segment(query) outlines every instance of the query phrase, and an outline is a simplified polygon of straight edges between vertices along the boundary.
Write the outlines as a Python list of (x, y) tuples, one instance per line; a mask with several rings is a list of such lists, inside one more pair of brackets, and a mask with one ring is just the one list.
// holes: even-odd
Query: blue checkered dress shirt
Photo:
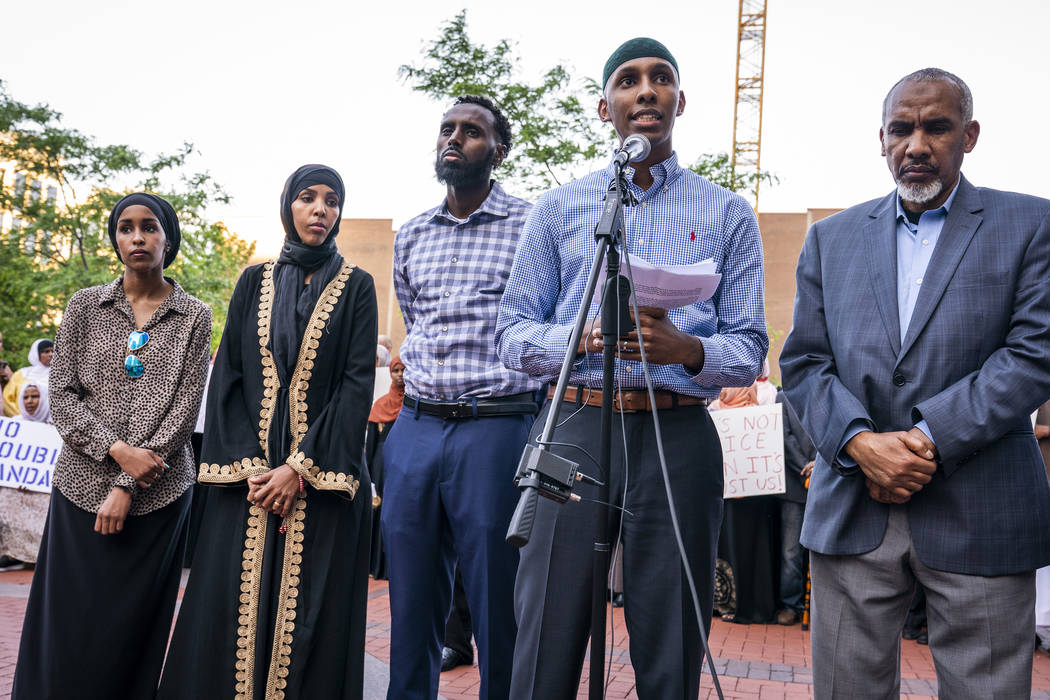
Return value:
[(518, 371), (505, 368), (494, 351), (494, 331), (498, 308), (530, 204), (508, 194), (494, 181), (488, 197), (462, 224), (450, 216), (445, 203), (414, 218), (401, 227), (394, 241), (394, 285), (408, 334), (401, 348), (401, 358), (405, 365), (406, 393), (426, 399), (448, 401), (464, 398), (490, 398), (536, 390), (541, 384)]
[[(723, 279), (712, 300), (669, 311), (669, 318), (677, 328), (700, 339), (706, 355), (701, 373), (692, 376), (682, 365), (650, 365), (655, 387), (693, 396), (716, 398), (723, 386), (749, 386), (757, 377), (769, 346), (764, 316), (763, 262), (761, 240), (754, 212), (743, 198), (679, 166), (675, 154), (649, 169), (655, 180), (646, 192), (633, 183), (634, 168), (627, 167), (629, 183), (640, 204), (625, 209), (626, 251), (655, 265), (690, 264), (712, 258)], [(497, 353), (507, 366), (548, 381), (557, 377), (596, 248), (593, 232), (602, 211), (604, 197), (615, 171), (612, 163), (607, 168), (543, 194), (530, 213), (500, 307), (496, 331)], [(578, 360), (569, 381), (575, 385), (602, 386), (602, 355), (589, 354)], [(620, 388), (644, 388), (644, 378), (639, 361), (617, 361), (616, 376)], [(597, 304), (591, 303), (591, 318), (599, 312)]]

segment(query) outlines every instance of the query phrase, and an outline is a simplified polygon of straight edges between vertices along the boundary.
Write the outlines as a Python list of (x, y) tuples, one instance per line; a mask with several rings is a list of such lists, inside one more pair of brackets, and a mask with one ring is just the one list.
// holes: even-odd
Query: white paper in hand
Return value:
[[(673, 265), (655, 266), (636, 256), (631, 256), (630, 260), (633, 277), (633, 295), (638, 305), (660, 308), (668, 310), (708, 300), (716, 292), (722, 276), (715, 272), (716, 266), (712, 259), (688, 265)], [(602, 267), (593, 302), (599, 303), (607, 275), (606, 268)], [(621, 265), (621, 275), (628, 277), (627, 264), (625, 260)]]

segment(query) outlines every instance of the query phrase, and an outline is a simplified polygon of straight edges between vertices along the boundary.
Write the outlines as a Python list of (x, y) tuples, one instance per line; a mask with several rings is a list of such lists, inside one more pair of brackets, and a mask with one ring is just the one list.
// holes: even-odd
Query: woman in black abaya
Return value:
[(280, 205), (286, 240), (279, 260), (246, 269), (236, 286), (211, 377), (199, 481), (210, 485), (191, 575), (166, 662), (158, 698), (236, 698), (240, 700), (356, 699), (361, 698), (371, 510), (369, 476), (362, 463), (362, 447), (374, 380), (377, 312), (373, 278), (339, 256), (334, 241), (344, 200), (344, 185), (334, 169), (310, 164), (298, 169), (286, 182)]

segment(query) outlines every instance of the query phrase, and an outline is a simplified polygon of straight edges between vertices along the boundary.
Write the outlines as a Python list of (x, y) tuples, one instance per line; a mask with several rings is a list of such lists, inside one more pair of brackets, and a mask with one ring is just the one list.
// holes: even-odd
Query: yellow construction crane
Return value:
[(766, 0), (739, 0), (738, 42), (734, 118), (734, 139), (732, 155), (733, 176), (754, 174), (753, 188), (745, 194), (757, 213), (761, 167), (761, 140), (766, 21)]

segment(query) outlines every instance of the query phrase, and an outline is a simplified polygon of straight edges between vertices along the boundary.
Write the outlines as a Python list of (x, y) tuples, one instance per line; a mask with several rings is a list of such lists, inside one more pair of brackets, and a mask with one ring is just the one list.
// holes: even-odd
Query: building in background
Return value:
[(390, 336), (394, 343), (395, 355), (406, 335), (403, 320), (393, 287), (392, 274), (394, 230), (391, 219), (363, 219), (343, 218), (337, 240), (339, 251), (344, 258), (368, 271), (374, 277), (378, 306), (378, 333)]
[(770, 345), (768, 356), (772, 376), (776, 383), (780, 384), (779, 356), (784, 340), (791, 328), (795, 293), (795, 271), (806, 233), (812, 224), (837, 212), (842, 209), (810, 209), (801, 213), (762, 213), (758, 214), (764, 252), (765, 278), (765, 293), (767, 324), (770, 331)]
[[(768, 357), (774, 380), (779, 384), (779, 355), (783, 342), (791, 328), (795, 289), (795, 269), (806, 233), (812, 224), (842, 210), (822, 208), (790, 213), (762, 213), (758, 214), (764, 249), (767, 323), (771, 333)], [(407, 335), (392, 284), (392, 267), (394, 231), (391, 219), (367, 219), (343, 218), (337, 240), (339, 252), (348, 260), (364, 268), (374, 277), (377, 295), (379, 333), (389, 335), (397, 349)], [(254, 264), (267, 260), (270, 256), (258, 256), (249, 262)]]
[[(57, 206), (59, 187), (58, 183), (51, 180), (38, 178), (19, 168), (13, 161), (0, 162), (0, 189), (3, 195), (0, 199), (0, 233), (11, 231), (17, 232), (21, 229), (22, 223), (21, 215), (25, 207), (38, 204), (43, 197), (44, 202)], [(34, 235), (26, 238), (25, 245), (27, 252), (32, 252), (36, 241)]]

